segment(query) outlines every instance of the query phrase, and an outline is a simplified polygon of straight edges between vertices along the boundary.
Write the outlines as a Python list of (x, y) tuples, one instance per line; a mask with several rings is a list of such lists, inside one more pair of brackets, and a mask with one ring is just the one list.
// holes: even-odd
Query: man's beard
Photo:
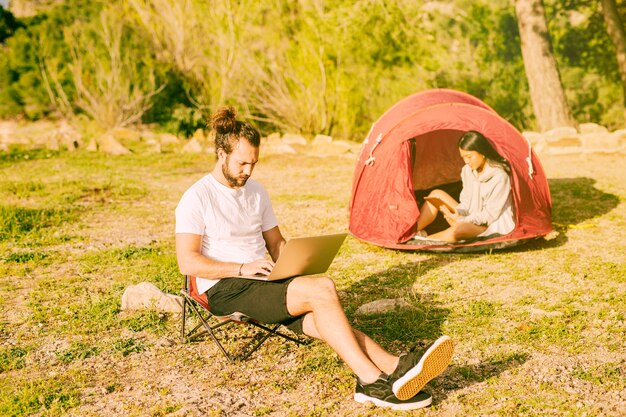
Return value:
[(231, 187), (238, 188), (244, 186), (249, 178), (249, 176), (238, 177), (234, 176), (228, 168), (229, 160), (229, 156), (225, 159), (225, 163), (222, 166), (222, 171), (223, 175)]

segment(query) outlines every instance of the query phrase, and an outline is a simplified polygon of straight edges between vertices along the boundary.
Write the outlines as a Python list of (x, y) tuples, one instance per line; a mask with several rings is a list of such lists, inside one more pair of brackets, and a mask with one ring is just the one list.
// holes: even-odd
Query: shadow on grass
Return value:
[(506, 371), (520, 366), (528, 360), (530, 356), (526, 353), (511, 353), (505, 356), (490, 358), (477, 364), (457, 366), (452, 366), (447, 369), (444, 374), (428, 385), (432, 385), (429, 391), (433, 392), (434, 405), (445, 401), (449, 395), (455, 391), (463, 389), (477, 383), (481, 383), (498, 376)]
[(606, 193), (595, 188), (596, 180), (585, 177), (580, 177), (578, 178), (556, 179), (549, 180), (549, 184), (553, 203), (553, 210), (552, 215), (554, 224), (565, 226), (577, 225), (595, 217), (603, 215), (609, 212), (617, 206), (620, 202), (618, 197), (612, 194)]
[[(550, 179), (549, 183), (553, 205), (552, 212), (552, 220), (554, 228), (560, 233), (555, 239), (547, 240), (540, 238), (529, 242), (519, 247), (521, 251), (537, 250), (557, 247), (565, 244), (568, 240), (567, 231), (572, 228), (585, 227), (584, 223), (589, 220), (608, 213), (620, 204), (619, 196), (601, 191), (595, 187), (596, 180), (585, 177), (578, 178)], [(516, 247), (510, 250), (515, 251)]]
[(568, 241), (567, 232), (570, 228), (586, 227), (584, 223), (589, 220), (608, 213), (620, 204), (620, 200), (618, 196), (598, 190), (595, 186), (596, 180), (585, 177), (578, 178), (550, 179), (549, 183), (552, 200), (552, 221), (554, 228), (560, 233), (556, 238), (549, 240), (542, 238), (530, 240), (522, 245), (502, 250), (509, 252), (532, 251), (557, 247), (564, 245)]
[[(433, 256), (423, 261), (403, 264), (372, 274), (354, 283), (345, 290), (346, 312), (355, 326), (388, 348), (394, 345), (402, 350), (420, 348), (438, 338), (441, 334), (441, 327), (449, 314), (449, 309), (443, 308), (434, 300), (432, 295), (427, 293), (421, 293), (413, 287), (417, 277), (421, 276), (432, 270), (456, 261), (459, 254), (445, 257)], [(357, 309), (361, 306), (381, 299), (401, 299), (407, 302), (407, 306), (399, 306), (389, 311), (370, 314), (358, 314)]]

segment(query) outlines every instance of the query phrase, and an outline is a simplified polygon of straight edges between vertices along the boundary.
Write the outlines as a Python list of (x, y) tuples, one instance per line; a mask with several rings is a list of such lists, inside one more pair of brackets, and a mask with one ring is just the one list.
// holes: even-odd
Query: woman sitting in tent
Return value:
[[(510, 179), (509, 180), (510, 168), (508, 162), (498, 154), (486, 138), (478, 131), (467, 131), (459, 141), (459, 152), (466, 165), (462, 168), (461, 175), (463, 187), (460, 196), (460, 203), (444, 191), (438, 189), (433, 191), (426, 197), (418, 218), (416, 238), (425, 238), (448, 242), (454, 242), (492, 235), (504, 235), (510, 233), (515, 227)], [(434, 221), (440, 210), (451, 227), (428, 236), (423, 229)]]

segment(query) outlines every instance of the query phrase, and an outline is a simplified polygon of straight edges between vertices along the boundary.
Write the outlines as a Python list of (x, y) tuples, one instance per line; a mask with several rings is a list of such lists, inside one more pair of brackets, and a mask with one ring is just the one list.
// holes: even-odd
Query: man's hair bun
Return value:
[(229, 134), (233, 132), (236, 128), (236, 111), (234, 107), (230, 106), (225, 106), (227, 107), (222, 107), (216, 111), (214, 115), (211, 117), (210, 126), (220, 134)]

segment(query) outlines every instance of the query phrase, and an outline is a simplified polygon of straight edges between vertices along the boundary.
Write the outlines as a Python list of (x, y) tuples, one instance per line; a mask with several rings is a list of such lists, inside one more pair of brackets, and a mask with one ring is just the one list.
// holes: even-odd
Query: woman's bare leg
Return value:
[[(420, 209), (420, 216), (417, 223), (417, 231), (422, 230), (433, 222), (437, 216), (439, 212), (439, 207), (429, 201), (425, 201), (425, 202)], [(458, 202), (446, 192), (442, 190), (436, 189), (431, 192), (427, 197), (432, 197), (437, 198), (444, 202), (448, 206), (453, 208), (457, 206)]]
[(480, 226), (469, 223), (459, 222), (449, 228), (437, 233), (428, 236), (430, 239), (448, 242), (454, 242), (474, 238), (487, 229), (487, 226)]

